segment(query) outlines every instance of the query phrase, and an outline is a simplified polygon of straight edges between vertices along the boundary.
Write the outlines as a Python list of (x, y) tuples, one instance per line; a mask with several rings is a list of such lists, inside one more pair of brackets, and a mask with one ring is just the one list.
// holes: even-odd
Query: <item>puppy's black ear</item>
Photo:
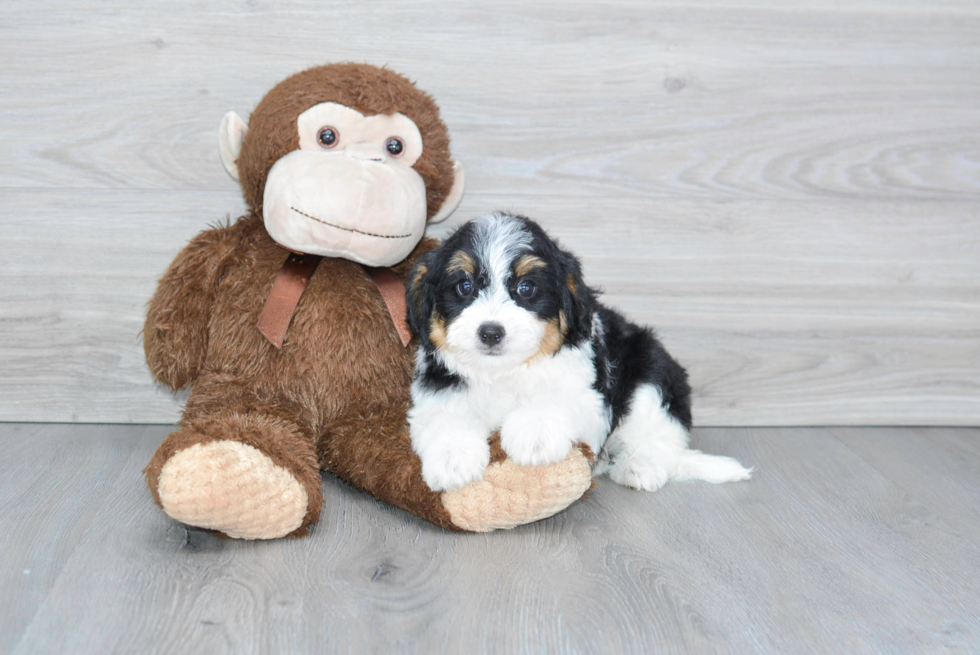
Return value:
[(424, 346), (431, 347), (429, 336), (429, 324), (434, 305), (436, 290), (433, 283), (434, 277), (432, 269), (436, 258), (436, 251), (432, 250), (422, 255), (412, 268), (407, 281), (406, 290), (406, 299), (408, 324), (412, 332)]
[(595, 294), (584, 282), (580, 262), (573, 254), (563, 250), (559, 250), (558, 255), (562, 276), (560, 281), (561, 311), (567, 326), (566, 341), (572, 343), (576, 343), (591, 336), (592, 316), (594, 310)]

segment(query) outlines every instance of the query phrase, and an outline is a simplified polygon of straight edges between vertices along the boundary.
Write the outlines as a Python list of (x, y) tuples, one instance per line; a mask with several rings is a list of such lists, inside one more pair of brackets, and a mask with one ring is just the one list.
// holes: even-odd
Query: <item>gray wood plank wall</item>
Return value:
[(583, 257), (589, 282), (606, 288), (606, 298), (636, 319), (658, 326), (666, 344), (690, 369), (696, 391), (696, 422), (705, 425), (896, 424), (980, 425), (980, 5), (967, 1), (772, 2), (452, 2), (37, 2), (0, 4), (0, 421), (172, 422), (182, 401), (154, 386), (143, 362), (139, 331), (156, 280), (184, 242), (207, 225), (244, 209), (236, 186), (219, 165), (215, 130), (222, 115), (233, 108), (245, 117), (267, 89), (290, 73), (324, 62), (351, 60), (387, 65), (411, 77), (440, 101), (470, 188), (454, 221), (502, 207), (537, 217)]

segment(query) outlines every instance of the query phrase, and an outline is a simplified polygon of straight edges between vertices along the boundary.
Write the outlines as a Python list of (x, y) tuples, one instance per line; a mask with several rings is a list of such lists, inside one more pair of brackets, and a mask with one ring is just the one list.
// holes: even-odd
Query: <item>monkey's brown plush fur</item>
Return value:
[[(150, 303), (144, 333), (147, 361), (157, 380), (174, 389), (192, 387), (179, 429), (164, 440), (144, 472), (155, 502), (176, 519), (244, 538), (267, 538), (304, 533), (321, 511), (320, 469), (329, 471), (380, 498), (449, 529), (483, 530), (520, 524), (550, 515), (579, 498), (590, 485), (589, 453), (575, 452), (567, 461), (548, 467), (522, 468), (496, 458), (483, 481), (449, 494), (435, 494), (422, 482), (419, 460), (412, 451), (406, 418), (415, 347), (404, 348), (377, 288), (361, 264), (327, 257), (317, 267), (297, 306), (283, 346), (278, 351), (255, 327), (277, 273), (288, 255), (265, 231), (261, 208), (266, 175), (278, 159), (297, 147), (296, 116), (319, 102), (339, 102), (366, 114), (401, 112), (416, 122), (424, 139), (424, 154), (413, 166), (425, 181), (430, 218), (439, 208), (453, 184), (448, 135), (434, 101), (396, 73), (370, 66), (349, 64), (318, 67), (293, 76), (275, 87), (255, 109), (237, 162), (249, 213), (233, 224), (207, 230), (191, 241), (169, 267)], [(403, 281), (415, 259), (435, 244), (424, 239), (406, 260), (391, 269)]]

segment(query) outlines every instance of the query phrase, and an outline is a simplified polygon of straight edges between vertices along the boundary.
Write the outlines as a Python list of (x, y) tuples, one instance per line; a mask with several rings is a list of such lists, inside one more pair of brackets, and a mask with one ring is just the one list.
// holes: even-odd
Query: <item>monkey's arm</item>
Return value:
[(203, 232), (196, 237), (178, 254), (161, 279), (154, 295), (149, 304), (144, 330), (144, 348), (149, 368), (157, 380), (175, 390), (186, 387), (197, 375), (206, 353), (208, 337), (208, 325), (218, 286), (236, 238), (235, 226), (220, 226)]

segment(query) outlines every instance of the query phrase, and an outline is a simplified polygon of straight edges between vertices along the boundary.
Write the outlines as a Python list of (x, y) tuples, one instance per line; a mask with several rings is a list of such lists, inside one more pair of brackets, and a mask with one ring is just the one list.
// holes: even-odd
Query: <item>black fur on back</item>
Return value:
[(688, 430), (691, 426), (690, 390), (685, 369), (670, 356), (656, 337), (653, 330), (630, 322), (617, 312), (596, 302), (596, 314), (601, 321), (602, 329), (594, 334), (592, 342), (595, 355), (597, 378), (594, 386), (604, 397), (613, 412), (612, 430), (616, 428), (623, 417), (629, 412), (631, 400), (638, 386), (644, 383), (654, 385), (660, 389), (664, 408)]

